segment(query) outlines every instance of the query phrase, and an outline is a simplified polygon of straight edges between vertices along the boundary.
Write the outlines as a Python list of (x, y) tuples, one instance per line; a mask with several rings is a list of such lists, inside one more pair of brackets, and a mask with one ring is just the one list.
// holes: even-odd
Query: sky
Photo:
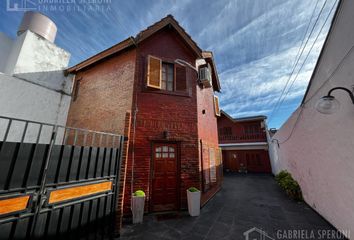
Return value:
[[(234, 118), (258, 115), (268, 115), (268, 127), (279, 128), (300, 104), (327, 34), (338, 0), (201, 0), (27, 0), (27, 9), (32, 8), (49, 16), (57, 24), (58, 30), (55, 44), (71, 53), (70, 67), (130, 36), (135, 36), (138, 32), (171, 13), (203, 50), (213, 51), (218, 71), (222, 89), (219, 95), (221, 108)], [(15, 9), (15, 4), (21, 7), (25, 0), (0, 0), (0, 31), (14, 39), (23, 14), (22, 9)]]

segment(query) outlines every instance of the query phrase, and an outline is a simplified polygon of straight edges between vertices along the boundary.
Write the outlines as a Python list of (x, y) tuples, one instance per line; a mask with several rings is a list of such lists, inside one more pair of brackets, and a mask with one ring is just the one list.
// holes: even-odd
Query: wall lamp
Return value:
[(332, 114), (336, 112), (337, 112), (340, 107), (340, 103), (335, 97), (331, 95), (334, 90), (342, 90), (346, 91), (349, 95), (353, 104), (354, 104), (354, 97), (353, 92), (346, 88), (342, 87), (335, 87), (330, 90), (326, 96), (324, 96), (317, 101), (316, 106), (316, 110), (321, 113), (326, 114)]
[(185, 67), (189, 67), (198, 73), (198, 69), (196, 68), (191, 64), (186, 61), (185, 61), (181, 59), (176, 59), (174, 62), (180, 65)]

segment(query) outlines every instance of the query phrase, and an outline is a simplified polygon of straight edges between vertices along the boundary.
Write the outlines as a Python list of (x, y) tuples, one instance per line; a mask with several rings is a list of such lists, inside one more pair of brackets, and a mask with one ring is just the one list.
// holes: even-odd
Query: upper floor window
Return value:
[(148, 57), (147, 76), (147, 85), (148, 87), (162, 90), (167, 91), (186, 92), (188, 87), (187, 80), (187, 72), (185, 67), (165, 61), (157, 57), (149, 55)]
[(174, 89), (174, 65), (170, 63), (164, 63), (163, 61), (162, 66), (162, 74), (161, 85), (161, 89), (171, 91), (175, 90)]

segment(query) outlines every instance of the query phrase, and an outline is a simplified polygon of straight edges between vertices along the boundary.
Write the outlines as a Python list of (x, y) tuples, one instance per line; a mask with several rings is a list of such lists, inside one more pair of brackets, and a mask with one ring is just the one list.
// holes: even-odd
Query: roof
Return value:
[(67, 72), (71, 73), (75, 73), (98, 62), (103, 60), (108, 57), (125, 50), (131, 47), (137, 47), (139, 43), (140, 43), (163, 28), (167, 26), (172, 26), (176, 31), (183, 39), (191, 49), (195, 53), (198, 58), (205, 58), (207, 62), (209, 62), (212, 68), (213, 76), (213, 86), (214, 90), (219, 92), (221, 88), (219, 80), (215, 63), (212, 52), (208, 51), (203, 51), (191, 37), (179, 24), (172, 15), (168, 15), (164, 18), (138, 33), (135, 37), (130, 37), (103, 51), (79, 63), (74, 66), (67, 69)]
[(234, 118), (232, 117), (224, 111), (223, 110), (219, 111), (225, 116), (231, 120), (231, 121), (236, 122), (241, 122), (257, 120), (263, 120), (267, 119), (267, 116), (261, 115), (252, 116), (239, 118)]

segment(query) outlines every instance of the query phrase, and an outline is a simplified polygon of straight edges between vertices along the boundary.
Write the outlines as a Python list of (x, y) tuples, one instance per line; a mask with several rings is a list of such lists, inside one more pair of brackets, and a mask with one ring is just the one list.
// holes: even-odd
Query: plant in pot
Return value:
[(145, 199), (145, 195), (144, 191), (140, 190), (136, 190), (138, 191), (135, 191), (132, 197), (132, 207), (133, 221), (134, 225), (136, 223), (141, 223), (143, 222), (144, 208)]
[(198, 189), (194, 187), (189, 187), (191, 188), (187, 189), (187, 193), (188, 209), (190, 216), (199, 216), (200, 214), (200, 205), (201, 193)]

